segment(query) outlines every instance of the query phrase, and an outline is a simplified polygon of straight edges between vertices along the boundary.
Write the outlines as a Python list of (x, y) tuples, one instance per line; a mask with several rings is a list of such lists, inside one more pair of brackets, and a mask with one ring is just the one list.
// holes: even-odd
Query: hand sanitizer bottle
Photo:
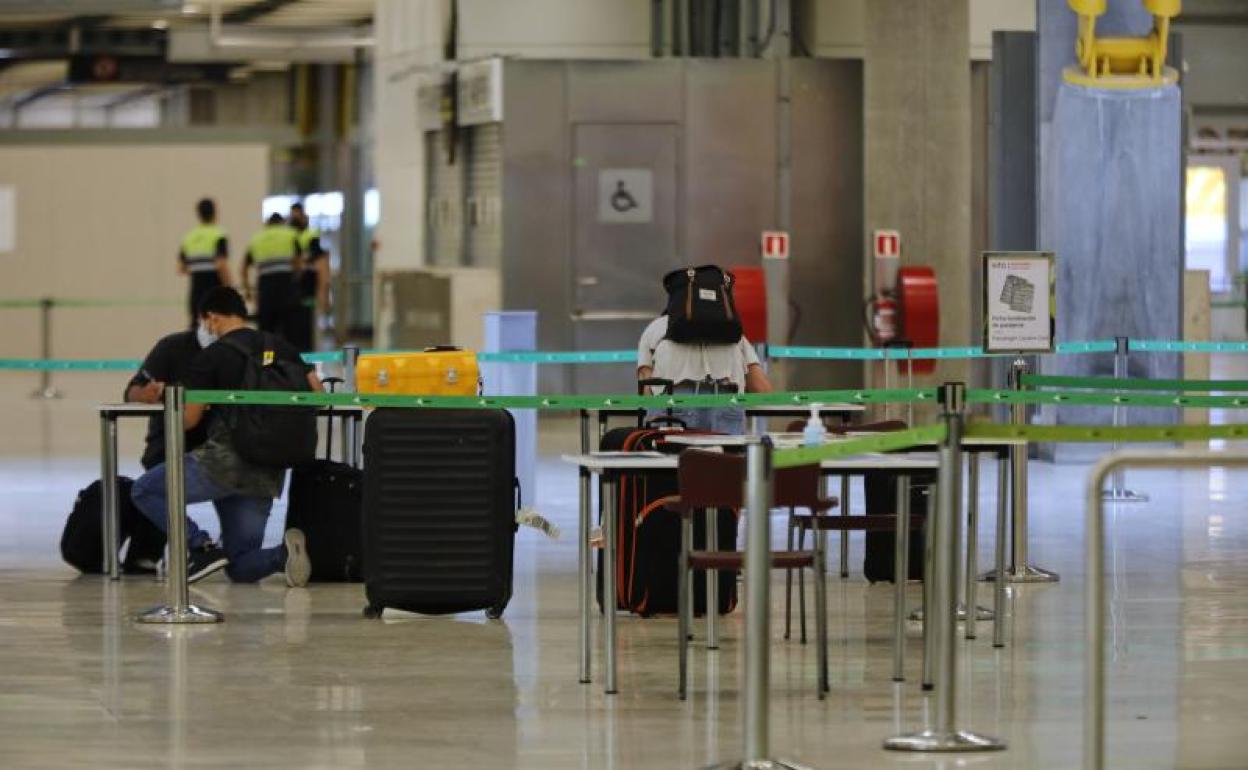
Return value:
[(809, 447), (821, 445), (825, 441), (826, 435), (826, 429), (819, 415), (820, 404), (812, 404), (810, 408), (811, 412), (808, 420), (803, 431), (803, 445)]

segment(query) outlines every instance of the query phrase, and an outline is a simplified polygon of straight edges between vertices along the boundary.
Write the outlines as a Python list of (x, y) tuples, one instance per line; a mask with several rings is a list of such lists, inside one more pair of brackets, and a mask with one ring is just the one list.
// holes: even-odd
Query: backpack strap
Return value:
[(255, 351), (251, 350), (245, 345), (236, 339), (231, 339), (228, 335), (217, 340), (226, 346), (240, 353), (249, 359), (255, 355)]

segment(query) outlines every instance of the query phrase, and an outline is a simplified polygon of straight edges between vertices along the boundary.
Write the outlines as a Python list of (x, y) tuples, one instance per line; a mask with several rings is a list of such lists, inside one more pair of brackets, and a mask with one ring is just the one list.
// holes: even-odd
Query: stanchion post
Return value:
[[(1106, 502), (1146, 502), (1150, 498), (1146, 495), (1135, 492), (1125, 487), (1125, 469), (1120, 466), (1114, 471), (1111, 481), (1111, 488), (1104, 491)], [(1128, 360), (1130, 347), (1129, 338), (1124, 336), (1117, 336), (1115, 341), (1114, 378), (1120, 380), (1127, 378), (1129, 371)], [(1115, 404), (1112, 413), (1112, 423), (1114, 427), (1121, 427), (1127, 423), (1125, 408), (1119, 404)], [(1119, 451), (1120, 443), (1115, 441), (1112, 445), (1112, 451)]]
[[(1057, 582), (1059, 578), (1057, 573), (1030, 565), (1028, 561), (1028, 445), (1024, 444), (1010, 447), (1012, 505), (1013, 513), (1011, 532), (1013, 536), (1012, 547), (1013, 564), (1007, 576), (1010, 582), (1025, 583)], [(1028, 370), (1027, 362), (1021, 357), (1014, 361), (1011, 367), (1011, 387), (1018, 392), (1024, 389), (1023, 379)], [(1013, 405), (1012, 410), (1013, 425), (1020, 427), (1027, 424), (1026, 405), (1020, 402)]]
[(770, 513), (773, 486), (772, 445), (767, 437), (752, 437), (746, 448), (746, 468), (745, 492), (747, 531), (745, 563), (746, 619), (743, 730), (743, 760), (714, 765), (718, 770), (739, 769), (804, 770), (802, 766), (770, 758), (769, 709), (770, 679), (769, 675), (770, 615), (769, 585), (770, 581)]
[(965, 401), (965, 386), (960, 383), (946, 383), (937, 391), (947, 435), (939, 447), (940, 460), (934, 555), (935, 602), (925, 615), (926, 622), (935, 624), (932, 630), (939, 634), (938, 655), (935, 664), (935, 685), (936, 695), (932, 726), (919, 732), (890, 738), (884, 742), (884, 749), (900, 751), (931, 752), (967, 752), (1005, 749), (1005, 744), (998, 739), (957, 729), (957, 647), (958, 587), (961, 562), (961, 519), (960, 514), (962, 462), (961, 444)]
[[(359, 345), (348, 344), (343, 346), (342, 354), (343, 366), (343, 383), (344, 391), (348, 393), (358, 393), (357, 373), (357, 366), (360, 353)], [(342, 438), (342, 455), (346, 463), (359, 467), (359, 448), (358, 423), (354, 420), (348, 420), (344, 426)]]
[(185, 471), (185, 436), (184, 432), (185, 390), (181, 385), (168, 385), (164, 391), (164, 419), (166, 454), (166, 505), (168, 520), (167, 584), (168, 604), (148, 610), (136, 618), (139, 622), (157, 624), (200, 624), (221, 622), (224, 618), (219, 612), (190, 604), (188, 584), (188, 550), (186, 524)]
[(894, 564), (894, 662), (893, 681), (898, 682), (904, 681), (905, 620), (905, 601), (909, 570), (910, 493), (910, 476), (898, 475), (896, 495), (896, 523)]
[(103, 565), (105, 575), (112, 580), (118, 580), (120, 576), (118, 545), (119, 510), (118, 505), (117, 472), (117, 423), (114, 415), (103, 412), (100, 416), (101, 442), (101, 481), (102, 503)]
[[(52, 298), (44, 298), (39, 299), (40, 317), (40, 357), (45, 364), (52, 359), (52, 313), (55, 302)], [(51, 384), (51, 369), (43, 368), (40, 373), (40, 388), (31, 394), (31, 398), (56, 399), (63, 395)]]

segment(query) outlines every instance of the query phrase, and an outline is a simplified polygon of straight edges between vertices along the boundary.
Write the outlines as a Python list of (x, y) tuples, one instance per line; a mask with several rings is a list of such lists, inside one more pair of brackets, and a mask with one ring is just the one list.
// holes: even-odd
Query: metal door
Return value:
[[(572, 317), (577, 350), (632, 349), (646, 324), (661, 312), (665, 298), (661, 285), (662, 275), (680, 265), (678, 228), (679, 130), (675, 124), (575, 124), (573, 148), (574, 189)], [(575, 384), (577, 392), (626, 392), (632, 389), (634, 367), (576, 367)]]

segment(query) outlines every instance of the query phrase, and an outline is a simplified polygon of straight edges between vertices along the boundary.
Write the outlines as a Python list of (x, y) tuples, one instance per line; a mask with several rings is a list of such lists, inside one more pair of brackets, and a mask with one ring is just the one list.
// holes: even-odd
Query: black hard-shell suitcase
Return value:
[(501, 616), (512, 595), (512, 576), (518, 490), (515, 472), (515, 429), (511, 414), (502, 409), (381, 409), (368, 417), (364, 448), (364, 533), (366, 616), (375, 617), (386, 607), (429, 614), (441, 614), (483, 609), (494, 619)]
[[(617, 607), (646, 617), (677, 612), (680, 539), (680, 521), (678, 515), (664, 508), (658, 501), (679, 491), (675, 471), (665, 470), (633, 472), (619, 475), (617, 486), (616, 571)], [(666, 432), (649, 427), (640, 429), (620, 428), (607, 431), (601, 442), (602, 451), (654, 451)], [(733, 510), (721, 509), (717, 520), (718, 550), (736, 550), (738, 519)], [(719, 614), (729, 614), (736, 606), (736, 571), (719, 572)], [(699, 578), (694, 581), (694, 613), (704, 615), (706, 606), (706, 580)], [(706, 549), (705, 514), (694, 516), (694, 549)], [(597, 585), (598, 604), (602, 607), (602, 552), (598, 556)]]
[[(895, 533), (891, 531), (880, 531), (872, 530), (865, 533), (863, 574), (869, 582), (893, 581), (895, 558)], [(867, 514), (894, 514), (896, 507), (896, 474), (888, 472), (869, 472), (864, 475), (864, 500)], [(931, 487), (935, 482), (935, 473), (913, 473), (910, 478), (910, 512), (912, 516), (925, 516)], [(924, 571), (925, 527), (914, 527), (909, 534), (909, 580), (922, 580)]]

